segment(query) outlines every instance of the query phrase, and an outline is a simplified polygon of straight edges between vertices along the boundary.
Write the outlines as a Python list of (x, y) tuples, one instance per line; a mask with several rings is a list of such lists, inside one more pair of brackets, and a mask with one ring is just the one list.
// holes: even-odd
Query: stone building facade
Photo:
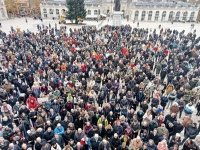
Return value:
[[(185, 22), (191, 21), (190, 22), (196, 21), (198, 16), (199, 7), (190, 3), (185, 2), (181, 1), (169, 0), (121, 0), (121, 11), (123, 12), (123, 16), (129, 20), (134, 21), (149, 21), (156, 22), (154, 21), (163, 22), (170, 22), (174, 21)], [(85, 0), (85, 9), (86, 7), (87, 14), (86, 18), (97, 18), (101, 15), (112, 16), (114, 5), (114, 0)], [(46, 0), (42, 2), (40, 6), (41, 10), (41, 14), (42, 18), (59, 18), (59, 17), (62, 13), (67, 11), (66, 2), (65, 0)]]

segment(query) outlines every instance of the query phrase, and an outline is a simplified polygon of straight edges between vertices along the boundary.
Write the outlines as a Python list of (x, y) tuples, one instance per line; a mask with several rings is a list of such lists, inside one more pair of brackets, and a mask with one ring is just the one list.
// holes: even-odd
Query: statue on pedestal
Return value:
[(121, 6), (120, 1), (121, 0), (114, 0), (115, 5), (114, 10), (115, 11), (120, 11)]

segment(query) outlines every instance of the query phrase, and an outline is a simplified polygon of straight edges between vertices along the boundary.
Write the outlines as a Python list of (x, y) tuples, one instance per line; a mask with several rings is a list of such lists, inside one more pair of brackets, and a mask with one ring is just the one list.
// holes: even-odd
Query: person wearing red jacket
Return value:
[(29, 110), (32, 109), (36, 109), (38, 105), (38, 103), (35, 97), (31, 94), (30, 94), (26, 102), (27, 106)]

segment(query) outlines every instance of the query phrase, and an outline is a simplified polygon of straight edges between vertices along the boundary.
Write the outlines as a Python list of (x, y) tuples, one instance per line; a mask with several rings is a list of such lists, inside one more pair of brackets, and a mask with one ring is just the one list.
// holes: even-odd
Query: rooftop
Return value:
[(41, 0), (41, 4), (45, 4), (56, 5), (60, 5), (58, 4), (65, 5), (66, 4), (66, 0)]
[[(121, 3), (130, 3), (132, 4), (128, 6), (135, 7), (168, 7), (166, 8), (175, 7), (179, 8), (190, 7), (198, 7), (190, 3), (185, 2), (178, 0), (121, 0)], [(43, 4), (58, 5), (64, 5), (66, 4), (66, 0), (41, 0), (42, 5)], [(85, 0), (85, 4), (92, 4), (99, 5), (105, 3), (114, 3), (114, 0)]]

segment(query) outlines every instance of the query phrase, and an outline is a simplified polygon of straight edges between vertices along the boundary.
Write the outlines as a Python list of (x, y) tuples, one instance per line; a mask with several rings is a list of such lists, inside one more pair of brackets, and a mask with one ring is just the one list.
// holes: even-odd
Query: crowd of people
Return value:
[(134, 28), (128, 25), (119, 27), (105, 26), (98, 30), (93, 26), (84, 26), (79, 29), (69, 29), (68, 34), (65, 28), (61, 29), (51, 26), (38, 26), (38, 33), (26, 32), (18, 32), (13, 27), (9, 35), (0, 30), (0, 37), (3, 41), (0, 50), (0, 81), (1, 85), (0, 92), (0, 150), (104, 150), (179, 150), (199, 150), (200, 140), (200, 128), (198, 120), (192, 118), (200, 116), (200, 94), (199, 90), (200, 82), (200, 37), (197, 37), (195, 32), (186, 34), (185, 30), (181, 32), (160, 27), (154, 30)]

